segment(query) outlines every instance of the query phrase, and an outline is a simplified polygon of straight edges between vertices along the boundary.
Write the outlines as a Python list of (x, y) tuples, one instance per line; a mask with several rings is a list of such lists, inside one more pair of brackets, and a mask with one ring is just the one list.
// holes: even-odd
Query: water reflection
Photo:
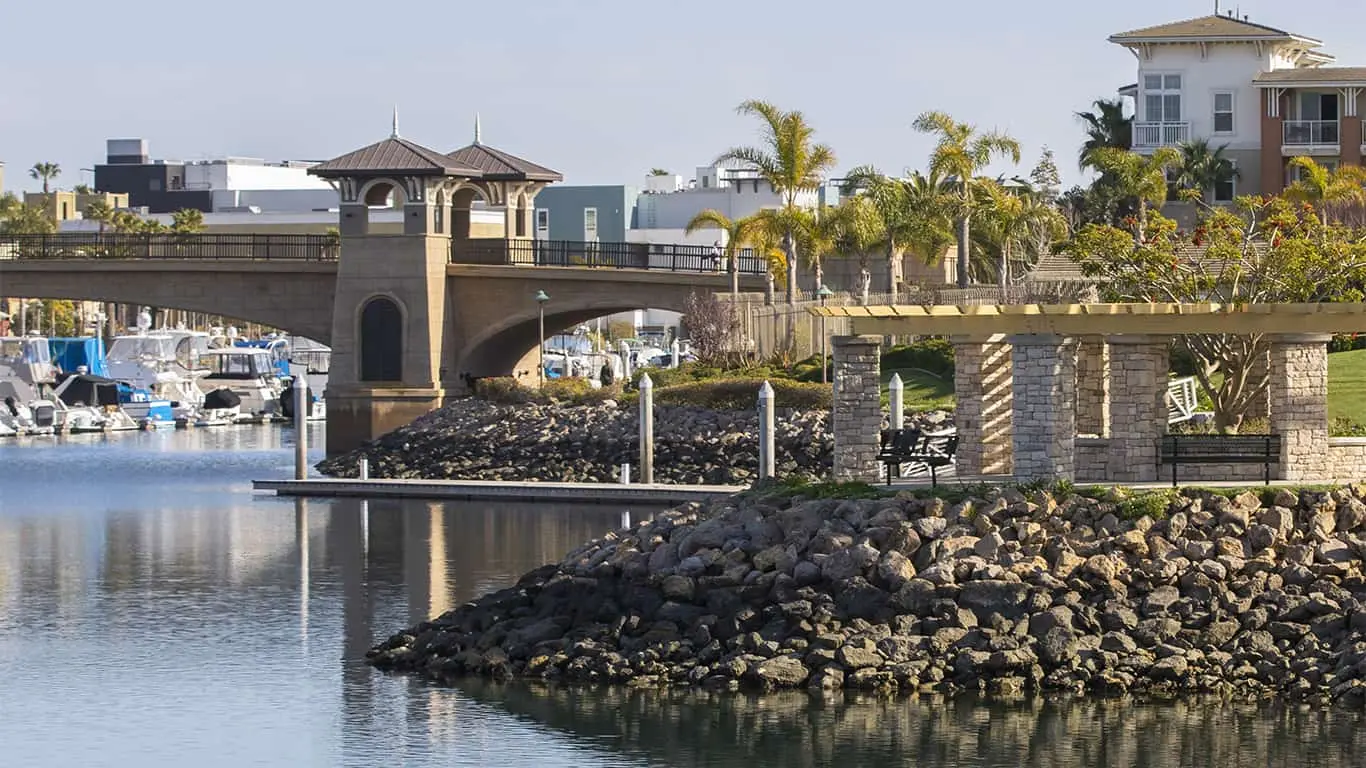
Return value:
[(589, 506), (524, 507), (461, 503), (295, 500), (250, 495), (250, 479), (290, 475), (289, 432), (267, 428), (194, 433), (121, 435), (62, 445), (0, 445), (0, 733), (4, 765), (286, 765), (713, 766), (866, 764), (936, 766), (1351, 765), (1364, 737), (1358, 716), (1270, 708), (1033, 703), (1010, 706), (924, 700), (815, 702), (801, 694), (764, 698), (612, 690), (594, 691), (493, 686), (471, 681), (451, 690), (376, 673), (361, 662), (366, 649), (390, 632), (513, 581), (516, 576), (621, 523), (621, 509)]

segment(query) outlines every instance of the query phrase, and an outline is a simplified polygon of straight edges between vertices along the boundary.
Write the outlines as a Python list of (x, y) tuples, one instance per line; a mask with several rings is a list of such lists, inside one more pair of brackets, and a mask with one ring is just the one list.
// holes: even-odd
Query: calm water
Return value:
[(992, 705), (928, 700), (814, 702), (802, 693), (765, 698), (509, 687), (470, 683), (452, 691), (375, 673), (357, 660), (371, 643), (392, 631), (494, 587), (619, 523), (620, 510), (612, 508), (289, 500), (251, 494), (250, 479), (289, 476), (292, 433), (276, 427), (249, 428), (75, 438), (63, 443), (0, 443), (0, 766), (727, 766), (1222, 766), (1360, 766), (1366, 751), (1366, 731), (1360, 716), (1304, 710), (1209, 705), (1047, 704)]

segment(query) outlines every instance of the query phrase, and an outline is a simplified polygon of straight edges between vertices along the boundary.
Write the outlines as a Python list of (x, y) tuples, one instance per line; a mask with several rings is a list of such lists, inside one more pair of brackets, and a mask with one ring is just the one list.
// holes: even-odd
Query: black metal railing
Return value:
[[(452, 240), (451, 262), (459, 264), (609, 268), (708, 273), (726, 273), (729, 269), (725, 255), (718, 256), (713, 246), (674, 244), (607, 242), (556, 241), (487, 238)], [(767, 261), (750, 249), (745, 249), (737, 255), (737, 267), (740, 274), (761, 275), (767, 271)]]
[(38, 235), (0, 235), (0, 259), (102, 259), (125, 260), (169, 259), (334, 261), (340, 253), (340, 240), (335, 236), (312, 234), (190, 234), (171, 233), (139, 234), (81, 232)]

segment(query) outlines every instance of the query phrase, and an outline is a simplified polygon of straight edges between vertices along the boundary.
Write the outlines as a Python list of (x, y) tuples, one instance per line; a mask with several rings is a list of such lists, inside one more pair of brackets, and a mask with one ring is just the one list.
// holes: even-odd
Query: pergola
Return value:
[[(959, 436), (958, 468), (960, 476), (1009, 476), (1021, 481), (1053, 478), (1144, 483), (1158, 479), (1157, 442), (1167, 428), (1169, 345), (1174, 336), (1189, 334), (1266, 335), (1270, 342), (1269, 421), (1283, 443), (1275, 477), (1292, 481), (1358, 477), (1366, 460), (1366, 442), (1329, 439), (1327, 412), (1327, 344), (1332, 334), (1366, 331), (1366, 303), (1327, 304), (1109, 304), (823, 307), (810, 310), (815, 314), (850, 319), (855, 335), (835, 338), (834, 471), (837, 478), (872, 480), (878, 476), (876, 457), (881, 426), (879, 348), (883, 335), (948, 335), (956, 350), (955, 421)], [(1206, 465), (1180, 468), (1186, 482), (1251, 479), (1261, 467)]]

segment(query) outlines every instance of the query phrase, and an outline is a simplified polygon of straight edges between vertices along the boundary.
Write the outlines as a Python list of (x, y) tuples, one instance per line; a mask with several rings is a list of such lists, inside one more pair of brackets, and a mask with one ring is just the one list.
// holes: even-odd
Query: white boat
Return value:
[[(232, 347), (207, 350), (200, 358), (201, 365), (209, 371), (201, 383), (210, 392), (206, 397), (205, 409), (214, 404), (206, 401), (226, 389), (236, 398), (239, 410), (234, 422), (266, 422), (280, 419), (279, 399), (281, 384), (275, 373), (271, 352), (265, 349), (248, 347)], [(223, 397), (229, 401), (226, 407), (231, 407), (231, 398)]]
[(172, 330), (115, 337), (108, 350), (105, 363), (109, 378), (128, 383), (133, 389), (144, 391), (148, 395), (124, 406), (137, 419), (137, 411), (144, 410), (142, 403), (169, 401), (171, 412), (168, 419), (159, 417), (159, 410), (143, 415), (142, 421), (159, 422), (168, 420), (172, 422), (197, 420), (204, 398), (204, 392), (199, 383), (209, 372), (199, 366), (200, 357), (209, 349), (209, 334), (183, 330)]
[(52, 386), (55, 373), (46, 337), (28, 336), (24, 337), (0, 337), (0, 432), (6, 435), (33, 436), (54, 434), (58, 425), (55, 405), (45, 398), (45, 389)]
[(126, 411), (120, 397), (119, 383), (108, 378), (82, 373), (62, 375), (53, 392), (53, 402), (58, 411), (58, 427), (60, 431), (73, 434), (93, 432), (130, 431), (140, 429), (141, 423)]

